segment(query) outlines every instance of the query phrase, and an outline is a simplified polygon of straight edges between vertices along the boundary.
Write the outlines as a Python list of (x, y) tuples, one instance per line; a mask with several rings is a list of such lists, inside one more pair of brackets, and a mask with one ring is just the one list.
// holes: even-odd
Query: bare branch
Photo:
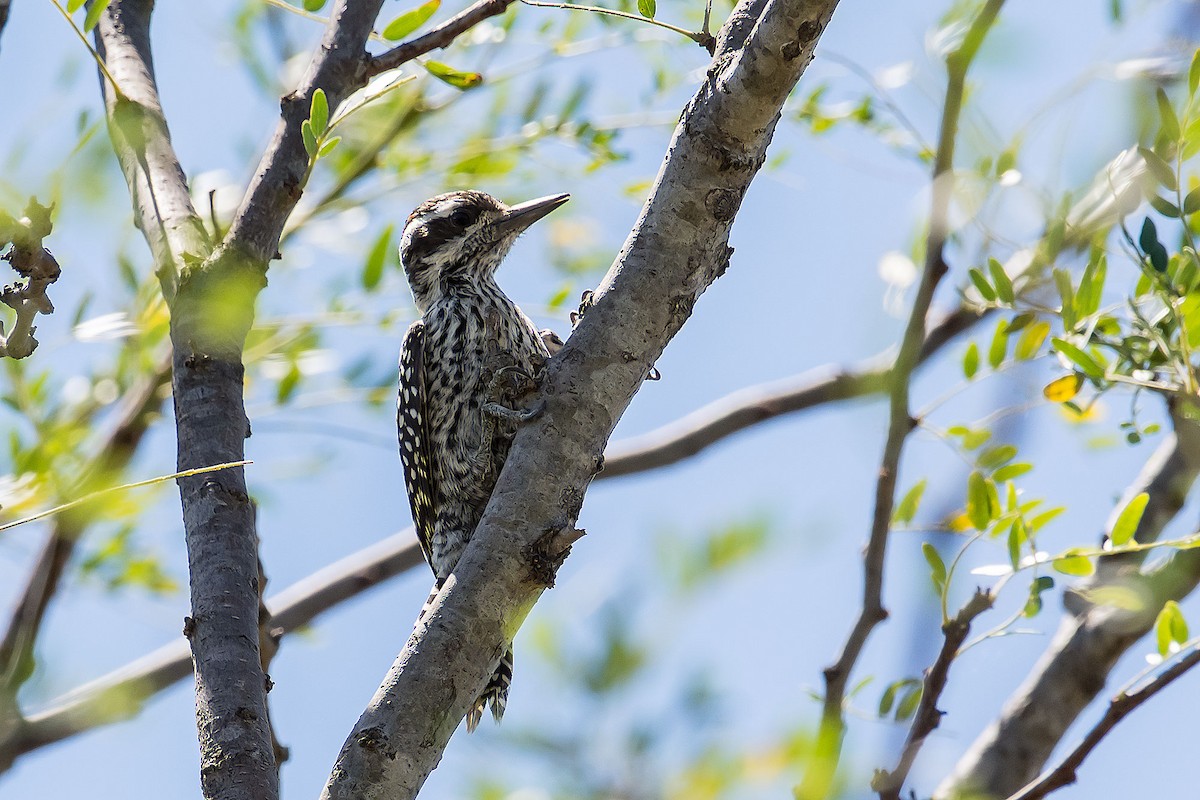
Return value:
[[(466, 551), (344, 745), (325, 790), (324, 798), (414, 797), (533, 603), (552, 581), (555, 568), (566, 553), (555, 546), (561, 532), (573, 528), (586, 488), (599, 468), (605, 444), (615, 424), (666, 345), (687, 319), (698, 297), (729, 265), (728, 233), (748, 185), (761, 166), (782, 105), (801, 74), (836, 5), (835, 0), (771, 0), (741, 3), (723, 30), (716, 58), (702, 87), (684, 111), (651, 195), (632, 233), (565, 347), (550, 362), (542, 382), (543, 413), (519, 431), (482, 520)], [(749, 25), (744, 47), (730, 46)]]
[(1112, 698), (1104, 715), (1098, 723), (1090, 729), (1083, 739), (1063, 760), (1058, 766), (1011, 796), (1008, 800), (1039, 800), (1055, 790), (1075, 782), (1077, 770), (1108, 733), (1130, 713), (1200, 662), (1200, 646), (1193, 646), (1189, 652), (1154, 678), (1135, 691), (1123, 692)]
[[(1184, 598), (1200, 583), (1200, 550), (1181, 550), (1149, 573), (1138, 572), (1137, 565), (1145, 554), (1124, 554), (1103, 559), (1095, 586), (1118, 585), (1143, 599), (1139, 607), (1131, 609), (1091, 603), (1087, 598), (1104, 596), (1087, 588), (1067, 596), (1068, 609), (1075, 615), (1067, 618), (1026, 681), (1011, 695), (999, 718), (980, 735), (933, 795), (939, 799), (972, 795), (1007, 797), (1035, 780), (1073, 722), (1101, 691), (1118, 659), (1152, 627), (1157, 612), (1167, 600)], [(1127, 493), (1129, 497), (1145, 491), (1150, 497), (1136, 534), (1137, 542), (1154, 542), (1182, 507), (1189, 489), (1200, 475), (1200, 425), (1183, 415), (1175, 415), (1176, 432), (1158, 449)]]
[(366, 74), (368, 78), (396, 68), (428, 52), (448, 46), (460, 35), (486, 19), (501, 14), (517, 0), (481, 0), (423, 35), (395, 47), (377, 56), (370, 58), (366, 68)]
[(825, 689), (822, 717), (817, 736), (815, 757), (796, 793), (797, 800), (821, 800), (831, 793), (844, 735), (843, 703), (849, 679), (871, 632), (887, 615), (882, 599), (885, 558), (900, 461), (905, 443), (915, 425), (909, 405), (910, 382), (924, 343), (926, 321), (938, 283), (947, 271), (943, 253), (949, 225), (948, 212), (953, 189), (953, 165), (959, 118), (964, 97), (966, 73), (1003, 4), (1003, 0), (988, 0), (973, 20), (958, 48), (946, 57), (948, 81), (932, 178), (931, 205), (925, 267), (890, 379), (890, 405), (889, 426), (877, 482), (872, 526), (864, 556), (864, 577), (862, 609), (836, 662), (824, 671)]
[[(670, 465), (691, 457), (714, 444), (745, 429), (782, 415), (798, 412), (823, 404), (887, 392), (894, 356), (884, 353), (854, 367), (825, 366), (781, 381), (741, 389), (657, 430), (615, 443), (606, 451), (604, 468), (596, 479), (614, 478)], [(971, 307), (963, 306), (947, 315), (929, 331), (918, 356), (918, 364), (922, 364), (955, 336), (973, 326), (983, 316)]]
[(878, 771), (872, 782), (872, 789), (878, 792), (881, 800), (900, 800), (900, 792), (926, 738), (939, 726), (942, 714), (937, 705), (946, 685), (950, 668), (970, 632), (971, 625), (975, 618), (993, 607), (994, 597), (987, 591), (978, 588), (972, 597), (953, 619), (943, 625), (943, 644), (934, 664), (925, 671), (921, 698), (897, 765), (891, 772)]
[[(174, 683), (191, 675), (191, 658), (187, 642), (179, 639), (111, 673), (78, 688), (40, 712), (30, 715), (13, 746), (15, 756), (93, 728), (127, 719), (138, 714), (146, 700)], [(374, 586), (423, 562), (420, 551), (411, 528), (366, 548), (325, 568), (293, 585), (270, 600), (271, 637), (277, 639), (309, 623), (323, 612)]]

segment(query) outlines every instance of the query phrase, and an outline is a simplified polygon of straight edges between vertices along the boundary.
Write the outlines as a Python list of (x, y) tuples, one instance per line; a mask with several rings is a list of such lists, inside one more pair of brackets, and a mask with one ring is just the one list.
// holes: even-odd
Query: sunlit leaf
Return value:
[(1071, 343), (1059, 338), (1053, 338), (1052, 346), (1083, 372), (1087, 376), (1098, 379), (1103, 379), (1105, 374), (1103, 369), (1092, 356)]
[(1015, 359), (1023, 360), (1030, 359), (1037, 355), (1041, 347), (1050, 333), (1051, 327), (1049, 323), (1043, 320), (1034, 323), (1025, 328), (1018, 340), (1014, 352)]
[(893, 522), (904, 524), (909, 523), (914, 519), (927, 484), (927, 480), (923, 479), (910, 488), (896, 507), (893, 516)]
[(995, 330), (989, 347), (988, 358), (989, 365), (994, 369), (999, 367), (1003, 362), (1007, 354), (1008, 338), (1008, 333), (1007, 322), (1004, 320), (1000, 320)]
[(301, 126), (301, 130), (304, 147), (310, 158), (316, 157), (318, 150), (317, 140), (309, 120), (304, 120)]
[(972, 379), (978, 372), (980, 359), (978, 347), (976, 343), (972, 342), (968, 347), (963, 357), (962, 365), (963, 373), (968, 380)]
[(1061, 300), (1061, 313), (1063, 320), (1064, 329), (1069, 330), (1074, 328), (1076, 320), (1074, 312), (1074, 292), (1069, 272), (1056, 268), (1053, 272), (1055, 281)]
[(322, 158), (326, 156), (330, 153), (337, 147), (341, 140), (341, 136), (336, 136), (328, 139), (322, 143), (319, 149), (318, 157)]
[(93, 0), (92, 4), (88, 9), (83, 26), (84, 33), (89, 32), (98, 24), (100, 17), (108, 6), (111, 0)]
[(428, 72), (440, 80), (458, 89), (467, 90), (479, 86), (483, 81), (483, 76), (476, 72), (462, 72), (439, 62), (431, 61), (426, 61), (423, 65)]
[(1071, 548), (1052, 561), (1052, 567), (1057, 571), (1063, 574), (1075, 576), (1088, 576), (1094, 573), (1095, 569), (1091, 559), (1082, 553), (1081, 548)]
[(1165, 603), (1155, 620), (1155, 630), (1157, 649), (1160, 655), (1164, 657), (1170, 654), (1173, 645), (1181, 645), (1188, 640), (1188, 625), (1178, 604), (1174, 599)]
[(387, 258), (391, 250), (391, 242), (395, 226), (389, 224), (383, 230), (372, 246), (365, 263), (362, 275), (362, 286), (369, 291), (377, 287), (382, 279)]
[(1015, 299), (1013, 286), (1004, 268), (996, 258), (989, 258), (988, 265), (997, 296), (1002, 301), (1009, 304), (1013, 303)]
[(1085, 269), (1080, 284), (1075, 300), (1075, 310), (1080, 318), (1088, 317), (1098, 311), (1101, 300), (1106, 277), (1106, 259), (1103, 255), (1098, 258), (1091, 259)]
[(930, 542), (922, 542), (922, 552), (924, 557), (931, 569), (931, 579), (936, 592), (939, 596), (944, 592), (947, 576), (947, 572), (945, 564), (941, 556), (935, 547)]
[(382, 36), (386, 39), (394, 41), (402, 39), (418, 29), (439, 9), (441, 0), (427, 0), (429, 1), (396, 17), (382, 30)]
[(1034, 465), (1022, 462), (1018, 463), (1008, 464), (997, 469), (993, 474), (993, 479), (998, 482), (1008, 481), (1032, 471)]
[(1200, 49), (1197, 49), (1193, 54), (1188, 74), (1188, 81), (1189, 95), (1195, 95), (1200, 84)]
[(1077, 373), (1073, 373), (1054, 380), (1043, 388), (1043, 396), (1052, 402), (1060, 403), (1069, 401), (1077, 395), (1083, 383), (1083, 377)]
[(1109, 537), (1114, 546), (1120, 546), (1129, 542), (1133, 537), (1141, 520), (1149, 499), (1148, 493), (1142, 492), (1131, 499), (1117, 517)]
[(996, 290), (990, 284), (980, 269), (975, 268), (971, 268), (968, 273), (970, 279), (983, 298), (989, 302), (994, 302), (997, 298)]
[(977, 530), (984, 530), (990, 523), (994, 515), (988, 481), (980, 471), (973, 471), (968, 477), (967, 491), (966, 514), (972, 525)]
[(985, 450), (978, 456), (977, 465), (984, 469), (992, 469), (1000, 466), (1012, 460), (1017, 454), (1018, 450), (1015, 446), (1008, 444), (994, 446)]
[(327, 129), (329, 112), (326, 94), (322, 89), (318, 88), (314, 92), (311, 100), (309, 121), (313, 134), (318, 138), (324, 135)]
[(637, 5), (639, 13), (644, 17), (651, 19), (655, 18), (656, 10), (656, 0), (638, 0)]

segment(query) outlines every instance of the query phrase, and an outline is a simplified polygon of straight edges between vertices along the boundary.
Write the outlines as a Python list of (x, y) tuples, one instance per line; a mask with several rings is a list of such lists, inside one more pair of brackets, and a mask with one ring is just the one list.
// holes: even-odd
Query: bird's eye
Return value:
[(473, 222), (473, 216), (468, 210), (460, 208), (455, 210), (450, 216), (451, 221), (461, 227), (465, 227)]

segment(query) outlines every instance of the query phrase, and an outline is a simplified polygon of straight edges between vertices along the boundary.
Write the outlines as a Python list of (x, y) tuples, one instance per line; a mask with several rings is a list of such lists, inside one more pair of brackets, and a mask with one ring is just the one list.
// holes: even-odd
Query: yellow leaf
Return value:
[(1083, 377), (1077, 373), (1073, 373), (1054, 380), (1043, 388), (1043, 394), (1049, 401), (1059, 403), (1068, 401), (1075, 397), (1083, 384)]

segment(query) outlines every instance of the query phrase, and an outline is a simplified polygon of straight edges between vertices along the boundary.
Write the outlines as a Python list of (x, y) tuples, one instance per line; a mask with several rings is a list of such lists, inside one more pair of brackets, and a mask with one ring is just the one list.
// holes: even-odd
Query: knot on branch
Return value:
[(530, 579), (548, 588), (554, 587), (558, 570), (570, 552), (572, 545), (584, 536), (586, 532), (571, 525), (549, 529), (529, 547), (526, 554), (528, 559), (530, 571)]
[(12, 244), (3, 257), (24, 280), (4, 287), (0, 292), (0, 301), (17, 313), (11, 332), (5, 335), (4, 325), (0, 321), (0, 355), (18, 359), (28, 357), (36, 349), (38, 342), (34, 336), (36, 329), (33, 323), (38, 313), (49, 315), (55, 310), (46, 292), (48, 287), (58, 279), (62, 269), (49, 251), (44, 247), (42, 241), (52, 230), (50, 215), (52, 208), (43, 207), (32, 198), (24, 211), (24, 216), (18, 220), (0, 210), (0, 246)]

